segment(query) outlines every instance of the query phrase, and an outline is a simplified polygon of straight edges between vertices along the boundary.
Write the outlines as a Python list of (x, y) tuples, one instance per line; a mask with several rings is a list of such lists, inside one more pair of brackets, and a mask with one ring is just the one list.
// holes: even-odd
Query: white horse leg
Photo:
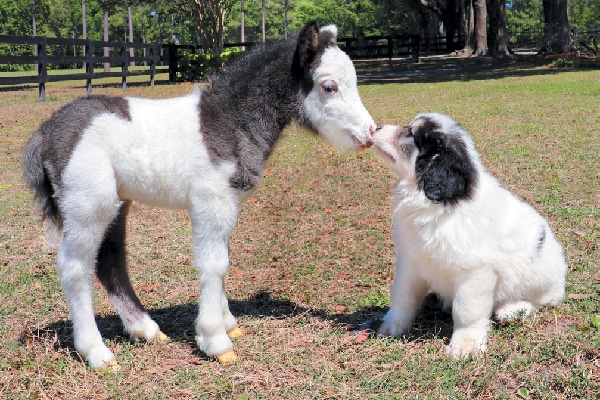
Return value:
[(109, 297), (121, 318), (125, 330), (133, 340), (151, 340), (158, 336), (160, 340), (165, 340), (167, 336), (161, 333), (157, 324), (153, 321), (144, 308), (133, 290), (127, 271), (125, 243), (126, 231), (126, 218), (131, 202), (127, 200), (121, 207), (118, 215), (107, 230), (99, 250), (96, 271), (99, 279), (107, 291)]
[(238, 326), (238, 322), (229, 309), (228, 300), (226, 296), (225, 287), (223, 282), (222, 296), (221, 299), (221, 309), (223, 316), (224, 324), (227, 334), (231, 338), (235, 338), (243, 336), (243, 332)]
[(64, 217), (64, 236), (57, 255), (57, 265), (59, 277), (64, 291), (72, 319), (75, 348), (88, 363), (92, 369), (100, 369), (116, 362), (114, 355), (104, 344), (95, 321), (92, 301), (95, 260), (97, 252), (107, 227), (112, 219), (110, 215), (99, 212), (88, 218), (79, 218), (68, 213)]
[(196, 323), (196, 341), (200, 349), (209, 356), (215, 356), (222, 363), (234, 361), (233, 345), (227, 332), (233, 337), (238, 336), (237, 322), (229, 310), (223, 280), (229, 265), (229, 236), (233, 228), (237, 214), (237, 205), (230, 199), (221, 198), (219, 204), (204, 204), (201, 210), (189, 210), (193, 228), (194, 256), (194, 265), (198, 272), (201, 290)]

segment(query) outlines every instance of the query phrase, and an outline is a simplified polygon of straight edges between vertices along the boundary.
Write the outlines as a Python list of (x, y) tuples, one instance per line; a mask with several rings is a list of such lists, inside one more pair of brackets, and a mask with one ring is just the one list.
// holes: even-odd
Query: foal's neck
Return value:
[(301, 78), (293, 76), (292, 65), (295, 47), (293, 42), (284, 42), (253, 51), (228, 69), (225, 74), (213, 79), (211, 89), (203, 94), (200, 105), (201, 113), (201, 129), (212, 161), (226, 160), (235, 162), (238, 166), (237, 172), (231, 180), (232, 186), (244, 190), (252, 189), (259, 183), (264, 165), (283, 129), (293, 118), (303, 122), (301, 91)]

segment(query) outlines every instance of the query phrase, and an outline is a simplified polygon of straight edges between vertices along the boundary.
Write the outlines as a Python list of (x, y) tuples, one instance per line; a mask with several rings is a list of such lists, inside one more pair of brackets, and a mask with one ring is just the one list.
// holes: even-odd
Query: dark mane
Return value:
[(298, 75), (294, 66), (296, 40), (290, 40), (265, 45), (253, 50), (229, 67), (223, 75), (214, 76), (211, 80), (211, 88), (203, 94), (200, 102), (201, 130), (212, 160), (216, 161), (221, 160), (237, 161), (238, 171), (232, 179), (232, 186), (244, 190), (249, 190), (258, 184), (265, 162), (284, 127), (293, 119), (306, 124), (301, 105), (302, 101), (301, 90), (303, 85), (304, 74)]

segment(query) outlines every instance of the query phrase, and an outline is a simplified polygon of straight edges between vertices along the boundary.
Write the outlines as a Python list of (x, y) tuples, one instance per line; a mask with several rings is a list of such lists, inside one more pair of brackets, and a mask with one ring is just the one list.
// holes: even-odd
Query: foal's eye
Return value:
[(328, 94), (332, 94), (337, 92), (338, 89), (336, 83), (332, 80), (328, 79), (321, 82), (320, 86), (321, 86), (322, 91)]

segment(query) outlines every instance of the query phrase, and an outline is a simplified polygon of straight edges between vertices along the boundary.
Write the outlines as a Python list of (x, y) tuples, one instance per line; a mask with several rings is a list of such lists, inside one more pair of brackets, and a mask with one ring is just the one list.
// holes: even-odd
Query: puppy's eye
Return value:
[(407, 130), (407, 136), (409, 137), (413, 137), (414, 135), (411, 127), (409, 126)]
[(328, 79), (321, 82), (320, 86), (323, 92), (327, 94), (332, 94), (337, 93), (338, 89), (336, 84), (334, 80)]

